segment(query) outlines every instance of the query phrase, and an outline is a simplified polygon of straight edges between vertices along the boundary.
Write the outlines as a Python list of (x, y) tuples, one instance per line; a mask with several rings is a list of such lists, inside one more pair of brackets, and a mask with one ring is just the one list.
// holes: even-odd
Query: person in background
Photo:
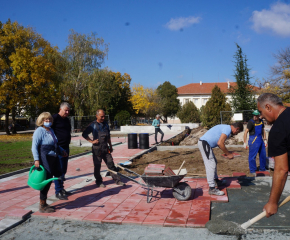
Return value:
[(159, 142), (163, 142), (164, 133), (163, 132), (160, 128), (160, 116), (158, 113), (156, 116), (156, 119), (153, 120), (152, 125), (153, 126), (155, 127), (155, 143), (158, 144), (157, 137), (158, 131), (161, 135), (161, 141)]
[[(244, 132), (244, 145), (247, 150), (247, 146), (250, 146), (249, 147), (249, 155), (248, 159), (249, 163), (249, 167), (251, 176), (255, 176), (257, 170), (256, 161), (256, 157), (259, 152), (259, 154), (260, 166), (259, 171), (266, 171), (266, 151), (265, 147), (266, 135), (263, 120), (259, 119), (260, 113), (257, 109), (252, 113), (254, 118), (250, 120), (247, 125), (247, 129)], [(247, 144), (247, 134), (249, 131), (249, 136), (248, 145)]]
[[(100, 109), (96, 113), (96, 120), (91, 123), (84, 131), (82, 135), (87, 141), (93, 144), (92, 147), (93, 158), (94, 168), (94, 175), (96, 182), (97, 187), (105, 188), (102, 177), (100, 173), (102, 160), (104, 160), (107, 166), (111, 170), (116, 171), (118, 170), (115, 165), (111, 154), (113, 151), (112, 143), (111, 142), (109, 126), (105, 120), (105, 114), (104, 110)], [(117, 185), (124, 186), (125, 184), (121, 181), (119, 176), (115, 174), (110, 173), (113, 179)], [(93, 140), (88, 136), (91, 132), (93, 136)], [(108, 146), (109, 143), (109, 148)]]
[[(66, 157), (61, 156), (63, 155), (58, 155), (58, 156), (60, 163), (63, 178), (65, 181), (65, 175), (67, 171), (68, 163), (69, 150), (69, 146), (71, 139), (71, 126), (70, 121), (68, 117), (70, 112), (70, 106), (67, 102), (63, 102), (62, 104), (61, 102), (59, 113), (52, 116), (53, 118), (53, 122), (52, 129), (53, 129), (58, 140), (58, 144), (66, 151), (67, 155)], [(64, 187), (64, 182), (62, 181), (55, 181), (55, 188), (56, 198), (63, 200), (68, 200), (67, 196), (71, 195), (71, 193), (65, 190)]]
[[(36, 122), (36, 125), (39, 126), (35, 131), (33, 135), (32, 147), (32, 151), (34, 159), (34, 164), (37, 169), (41, 164), (46, 171), (47, 175), (47, 179), (54, 177), (61, 177), (62, 173), (60, 168), (60, 164), (57, 155), (60, 154), (66, 158), (67, 154), (58, 144), (57, 138), (54, 133), (53, 129), (50, 128), (53, 122), (53, 118), (49, 112), (44, 112), (39, 115)], [(46, 202), (49, 189), (51, 185), (50, 181), (44, 188), (44, 189), (40, 191), (40, 200), (39, 211), (42, 213), (50, 213), (55, 211), (53, 207), (49, 206)]]
[(290, 169), (290, 126), (289, 122), (290, 116), (290, 108), (284, 107), (281, 98), (271, 93), (263, 93), (258, 97), (257, 102), (257, 106), (262, 116), (266, 119), (269, 124), (273, 124), (269, 133), (268, 142), (268, 155), (274, 157), (275, 165), (274, 174), (272, 180), (272, 186), (269, 199), (263, 210), (266, 211), (266, 217), (273, 215), (278, 212), (278, 202), (282, 193), (288, 176), (288, 172)]
[(243, 125), (240, 121), (230, 125), (220, 124), (215, 126), (210, 129), (200, 138), (198, 142), (198, 146), (202, 156), (204, 163), (206, 171), (207, 181), (209, 185), (209, 195), (224, 195), (224, 192), (215, 187), (223, 186), (226, 182), (218, 179), (217, 170), (217, 161), (213, 152), (212, 149), (218, 146), (226, 155), (230, 159), (234, 158), (233, 154), (225, 148), (225, 142), (228, 137), (232, 134), (237, 136), (238, 133), (243, 131)]

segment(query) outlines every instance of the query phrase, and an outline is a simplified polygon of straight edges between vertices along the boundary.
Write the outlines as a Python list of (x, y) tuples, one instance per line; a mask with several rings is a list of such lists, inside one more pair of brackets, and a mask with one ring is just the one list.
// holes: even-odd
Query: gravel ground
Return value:
[(205, 228), (201, 228), (197, 229), (191, 228), (151, 227), (147, 226), (131, 225), (102, 224), (89, 222), (71, 221), (37, 218), (31, 218), (22, 224), (0, 236), (0, 239), (7, 240), (57, 240), (55, 239), (64, 240), (112, 240), (116, 239), (121, 240), (135, 240), (139, 239), (146, 240), (152, 240), (156, 239), (161, 240), (174, 240), (178, 239), (187, 240), (220, 240), (227, 239), (231, 240), (242, 239), (264, 239), (274, 239), (285, 240), (290, 238), (290, 233), (284, 233), (276, 231), (262, 230), (257, 230), (241, 236), (235, 236), (217, 235), (210, 232)]

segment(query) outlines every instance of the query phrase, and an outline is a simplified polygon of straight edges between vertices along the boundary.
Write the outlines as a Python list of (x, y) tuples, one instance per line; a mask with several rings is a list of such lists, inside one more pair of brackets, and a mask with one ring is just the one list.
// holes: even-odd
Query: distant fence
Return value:
[(114, 121), (114, 126), (120, 127), (121, 126), (129, 126), (133, 125), (131, 126), (138, 125), (152, 125), (152, 123), (154, 119), (150, 118), (140, 117), (131, 117), (131, 118), (126, 120), (122, 120), (122, 121), (117, 118)]
[[(112, 129), (119, 129), (121, 125), (122, 126), (147, 125), (152, 125), (152, 123), (154, 119), (151, 118), (137, 117), (136, 118), (132, 117), (130, 119), (119, 121), (121, 120), (115, 119), (110, 119), (110, 115), (105, 115), (105, 120), (108, 124), (111, 130)], [(71, 125), (71, 132), (83, 132), (86, 127), (93, 121), (97, 119), (95, 115), (90, 115), (88, 116), (70, 116), (68, 117), (70, 121)], [(37, 128), (36, 124), (35, 126), (35, 130)], [(37, 117), (36, 119), (35, 117), (35, 123), (36, 121)]]
[[(69, 116), (68, 118), (70, 119), (71, 125), (71, 132), (83, 132), (86, 127), (93, 121), (96, 120), (96, 116), (95, 115), (92, 115), (88, 116)], [(105, 121), (108, 122), (108, 123), (110, 127), (110, 120), (109, 115), (106, 115), (105, 117)]]

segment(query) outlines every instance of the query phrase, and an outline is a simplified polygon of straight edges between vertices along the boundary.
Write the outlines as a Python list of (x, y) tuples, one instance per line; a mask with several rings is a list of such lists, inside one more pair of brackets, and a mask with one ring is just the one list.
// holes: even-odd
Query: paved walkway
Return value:
[[(67, 201), (62, 201), (55, 198), (53, 183), (48, 194), (48, 203), (56, 207), (56, 212), (48, 214), (38, 212), (39, 200), (39, 192), (27, 186), (28, 173), (24, 173), (3, 179), (0, 179), (0, 233), (31, 214), (35, 217), (49, 218), (68, 219), (106, 223), (151, 225), (189, 227), (204, 227), (206, 223), (210, 218), (211, 202), (228, 202), (227, 188), (236, 189), (240, 189), (241, 187), (237, 180), (238, 176), (243, 175), (243, 173), (235, 173), (235, 177), (225, 176), (220, 176), (227, 180), (227, 186), (221, 190), (225, 192), (225, 196), (212, 196), (208, 194), (208, 186), (205, 178), (187, 178), (183, 179), (192, 187), (192, 195), (190, 199), (184, 202), (178, 201), (173, 197), (171, 189), (155, 188), (154, 195), (150, 203), (147, 203), (146, 196), (147, 191), (138, 184), (130, 181), (123, 187), (115, 185), (111, 177), (103, 177), (106, 188), (96, 188), (93, 175), (93, 168), (92, 153), (87, 154), (87, 155), (71, 159), (68, 166), (67, 181), (65, 181), (65, 189), (73, 193)], [(123, 143), (115, 146), (112, 154), (116, 164), (120, 162), (124, 162), (138, 155), (145, 150), (139, 149), (128, 149), (127, 143)], [(154, 134), (149, 137), (150, 147), (154, 140)], [(106, 166), (103, 162), (102, 167), (103, 174), (106, 175)], [(174, 135), (166, 134), (166, 140)], [(263, 175), (268, 173), (259, 173)]]

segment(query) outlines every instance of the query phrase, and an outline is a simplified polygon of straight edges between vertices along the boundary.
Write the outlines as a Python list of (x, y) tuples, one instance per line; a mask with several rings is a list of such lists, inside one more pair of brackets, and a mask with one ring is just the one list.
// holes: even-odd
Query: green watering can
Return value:
[(54, 180), (61, 180), (61, 178), (54, 178), (46, 179), (46, 170), (40, 164), (40, 168), (36, 168), (34, 171), (35, 166), (32, 166), (30, 169), (27, 185), (36, 190), (43, 190), (46, 185), (50, 182)]

